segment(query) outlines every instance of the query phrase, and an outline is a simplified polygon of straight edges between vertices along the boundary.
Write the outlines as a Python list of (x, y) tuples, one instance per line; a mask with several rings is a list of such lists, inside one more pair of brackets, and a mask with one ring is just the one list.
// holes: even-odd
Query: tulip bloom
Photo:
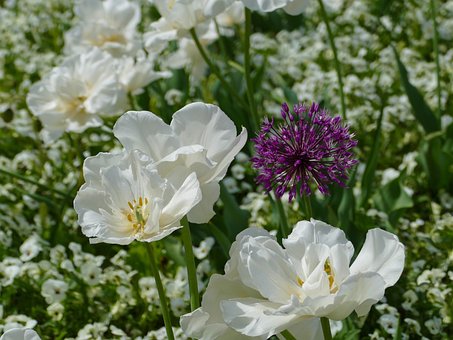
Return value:
[(347, 317), (354, 311), (360, 316), (366, 315), (373, 304), (383, 298), (385, 289), (395, 284), (402, 272), (404, 265), (404, 247), (395, 235), (379, 229), (373, 229), (368, 232), (363, 248), (352, 265), (348, 265), (354, 253), (353, 244), (348, 241), (342, 231), (323, 222), (313, 220), (298, 222), (289, 237), (283, 240), (284, 249), (277, 242), (267, 231), (254, 228), (249, 228), (238, 235), (230, 250), (231, 259), (226, 263), (224, 275), (213, 275), (203, 299), (202, 307), (181, 318), (181, 325), (188, 336), (204, 339), (242, 335), (267, 338), (284, 330), (300, 329), (301, 323), (305, 325), (304, 335), (308, 339), (315, 338), (319, 334), (320, 323), (319, 318), (324, 317), (334, 320), (341, 320)]
[(195, 173), (190, 173), (185, 177), (179, 177), (177, 181), (179, 185), (175, 186), (167, 180), (160, 177), (155, 169), (151, 169), (149, 158), (137, 151), (125, 152), (118, 154), (102, 153), (86, 159), (84, 165), (84, 175), (86, 182), (79, 190), (74, 201), (74, 207), (78, 214), (78, 221), (82, 228), (82, 232), (89, 237), (92, 244), (101, 242), (119, 244), (128, 244), (135, 240), (150, 242), (160, 240), (174, 231), (182, 227), (180, 221), (194, 205), (201, 200), (201, 190)]
[(167, 179), (176, 186), (181, 185), (181, 180), (188, 177), (191, 173), (195, 172), (199, 182), (202, 194), (202, 199), (187, 215), (189, 221), (195, 223), (207, 223), (214, 215), (213, 205), (218, 200), (220, 193), (219, 181), (224, 177), (231, 162), (244, 145), (247, 139), (247, 132), (244, 127), (238, 136), (234, 124), (218, 106), (201, 103), (192, 103), (182, 108), (174, 114), (171, 124), (167, 125), (162, 119), (150, 112), (144, 111), (129, 111), (119, 118), (114, 127), (114, 134), (128, 151), (139, 150), (148, 156), (154, 162), (153, 166), (161, 177)]

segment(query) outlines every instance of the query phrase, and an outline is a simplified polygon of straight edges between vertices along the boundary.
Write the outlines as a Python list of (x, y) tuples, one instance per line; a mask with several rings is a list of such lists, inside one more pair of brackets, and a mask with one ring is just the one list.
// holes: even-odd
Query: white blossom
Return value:
[(27, 97), (27, 103), (32, 113), (40, 119), (43, 125), (45, 133), (44, 138), (48, 140), (53, 140), (57, 138), (65, 131), (81, 132), (90, 127), (101, 126), (102, 121), (99, 115), (114, 115), (124, 110), (127, 102), (126, 93), (118, 78), (114, 58), (98, 49), (94, 49), (87, 53), (70, 57), (61, 65), (56, 67), (43, 79), (32, 86)]
[(200, 202), (190, 210), (187, 216), (190, 222), (199, 223), (207, 223), (214, 214), (213, 205), (218, 200), (220, 193), (219, 181), (224, 177), (230, 163), (245, 144), (247, 137), (247, 133), (244, 127), (238, 137), (234, 124), (218, 106), (201, 103), (191, 103), (176, 112), (170, 125), (165, 124), (162, 119), (150, 112), (144, 111), (130, 111), (124, 114), (117, 122), (114, 127), (114, 133), (127, 150), (139, 150), (149, 156), (154, 162), (152, 167), (156, 169), (161, 177), (167, 179), (175, 185), (180, 185), (189, 174), (195, 172), (201, 187), (202, 197)]
[(91, 243), (103, 242), (121, 244), (128, 244), (135, 240), (150, 242), (160, 240), (174, 231), (182, 227), (179, 221), (201, 200), (201, 195), (199, 183), (194, 172), (181, 172), (173, 174), (174, 183), (160, 177), (156, 170), (149, 167), (152, 165), (147, 156), (137, 151), (125, 152), (117, 154), (100, 153), (96, 156), (87, 158), (84, 164), (84, 175), (86, 182), (79, 190), (74, 201), (74, 206), (79, 216), (78, 221), (82, 228), (82, 232), (89, 237)]
[(326, 317), (332, 320), (342, 320), (355, 311), (359, 317), (367, 314), (372, 306), (382, 298), (387, 287), (394, 285), (401, 275), (404, 265), (404, 247), (394, 235), (380, 229), (373, 229), (368, 232), (363, 248), (351, 266), (349, 264), (354, 252), (353, 244), (345, 238), (343, 231), (316, 220), (298, 222), (289, 237), (283, 240), (283, 249), (268, 232), (262, 229), (250, 228), (238, 235), (230, 250), (231, 259), (226, 263), (224, 275), (215, 274), (211, 278), (202, 302), (202, 307), (181, 318), (181, 325), (187, 336), (204, 339), (209, 339), (219, 336), (239, 337), (238, 333), (254, 337), (271, 336), (304, 322), (307, 339), (314, 338), (319, 330), (319, 317)]

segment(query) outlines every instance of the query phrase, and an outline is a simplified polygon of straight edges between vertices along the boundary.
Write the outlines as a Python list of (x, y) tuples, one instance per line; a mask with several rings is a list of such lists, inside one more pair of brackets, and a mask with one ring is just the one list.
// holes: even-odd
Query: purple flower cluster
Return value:
[(291, 113), (287, 104), (283, 102), (281, 110), (283, 122), (276, 124), (273, 119), (265, 119), (261, 130), (254, 139), (256, 150), (256, 156), (252, 158), (253, 167), (258, 170), (257, 182), (263, 185), (266, 191), (274, 190), (279, 198), (288, 190), (290, 202), (296, 195), (298, 191), (300, 195), (311, 194), (310, 182), (314, 182), (322, 194), (329, 194), (328, 185), (334, 183), (344, 186), (348, 176), (348, 170), (357, 163), (351, 150), (357, 143), (348, 127), (342, 125), (340, 116), (332, 117), (328, 111), (320, 108), (318, 104), (314, 103), (310, 106), (299, 104), (294, 106), (293, 113)]

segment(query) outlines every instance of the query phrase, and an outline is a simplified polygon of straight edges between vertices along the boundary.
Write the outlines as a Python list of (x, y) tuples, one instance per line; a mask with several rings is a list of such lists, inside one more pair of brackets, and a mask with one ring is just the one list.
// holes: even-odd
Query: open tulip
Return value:
[(324, 317), (334, 320), (342, 320), (354, 311), (360, 316), (366, 315), (372, 306), (382, 298), (386, 288), (393, 285), (400, 278), (404, 265), (404, 247), (398, 240), (396, 236), (380, 229), (373, 229), (368, 232), (363, 248), (352, 265), (348, 265), (354, 253), (353, 244), (348, 241), (342, 231), (323, 222), (312, 219), (299, 222), (287, 239), (283, 240), (283, 249), (267, 231), (250, 228), (239, 234), (230, 251), (231, 258), (225, 266), (225, 274), (212, 276), (203, 300), (201, 308), (188, 315), (182, 317), (181, 324), (187, 335), (203, 339), (210, 339), (234, 332), (247, 336), (260, 337), (269, 337), (285, 330), (299, 329), (300, 323), (305, 323), (310, 334), (303, 334), (309, 339), (316, 339), (319, 334), (319, 318)]
[(86, 159), (84, 165), (84, 174), (86, 182), (80, 189), (74, 201), (74, 207), (78, 214), (78, 221), (82, 228), (82, 232), (89, 237), (91, 243), (106, 242), (104, 243), (128, 244), (135, 240), (150, 242), (159, 240), (182, 227), (180, 221), (194, 205), (200, 201), (201, 193), (198, 181), (195, 173), (189, 173), (185, 178), (178, 178), (179, 185), (175, 186), (167, 180), (160, 177), (155, 169), (150, 168), (149, 158), (137, 151), (125, 152), (118, 154), (102, 153)]
[(187, 215), (189, 221), (195, 223), (207, 223), (214, 214), (213, 205), (218, 200), (220, 192), (219, 181), (224, 177), (231, 162), (244, 145), (247, 138), (247, 132), (244, 127), (238, 137), (234, 124), (218, 106), (201, 103), (192, 103), (182, 108), (174, 114), (171, 124), (167, 125), (162, 119), (150, 112), (144, 111), (130, 111), (124, 114), (117, 122), (114, 127), (114, 133), (127, 150), (139, 150), (151, 158), (154, 162), (152, 166), (162, 178), (166, 179), (176, 187), (181, 186), (181, 181), (192, 173), (196, 173), (202, 191), (202, 199)]

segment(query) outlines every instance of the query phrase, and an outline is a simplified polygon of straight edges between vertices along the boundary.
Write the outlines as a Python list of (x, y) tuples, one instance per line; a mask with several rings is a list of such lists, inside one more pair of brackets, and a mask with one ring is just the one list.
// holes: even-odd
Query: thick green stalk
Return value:
[(249, 8), (245, 8), (245, 24), (244, 47), (244, 60), (245, 76), (247, 88), (247, 95), (252, 116), (252, 119), (255, 130), (257, 130), (259, 122), (254, 96), (253, 83), (251, 77), (250, 49), (251, 22), (251, 12)]
[(342, 117), (345, 121), (347, 119), (346, 114), (346, 107), (343, 87), (343, 82), (342, 78), (341, 67), (338, 57), (337, 49), (334, 40), (334, 36), (329, 23), (329, 19), (322, 0), (318, 0), (320, 7), (322, 17), (327, 29), (328, 34), (328, 38), (334, 55), (335, 67), (338, 79), (339, 85), (340, 98), (341, 102)]
[(289, 227), (284, 209), (281, 199), (276, 195), (275, 196), (275, 201), (279, 215), (280, 223), (282, 238), (286, 238), (289, 234)]
[(285, 330), (280, 333), (286, 340), (296, 340), (296, 338), (287, 330)]
[(324, 337), (325, 340), (332, 340), (332, 336), (330, 326), (329, 319), (325, 317), (321, 317), (321, 324)]
[(185, 251), (185, 256), (188, 275), (189, 286), (191, 307), (192, 311), (196, 309), (200, 306), (198, 287), (198, 283), (196, 273), (196, 269), (193, 251), (192, 244), (190, 229), (188, 221), (186, 217), (181, 220), (182, 227), (182, 238)]
[(156, 261), (155, 257), (154, 250), (152, 243), (147, 243), (147, 249), (149, 256), (152, 275), (154, 276), (159, 297), (163, 317), (167, 335), (168, 340), (174, 340), (174, 337), (172, 328), (170, 315), (168, 307), (167, 300), (163, 285), (160, 276), (158, 267)]
[(433, 45), (435, 61), (436, 65), (437, 87), (437, 118), (440, 118), (441, 114), (441, 93), (440, 70), (439, 53), (438, 42), (438, 30), (436, 17), (437, 15), (436, 4), (436, 0), (431, 0), (430, 2), (432, 22), (433, 22)]

